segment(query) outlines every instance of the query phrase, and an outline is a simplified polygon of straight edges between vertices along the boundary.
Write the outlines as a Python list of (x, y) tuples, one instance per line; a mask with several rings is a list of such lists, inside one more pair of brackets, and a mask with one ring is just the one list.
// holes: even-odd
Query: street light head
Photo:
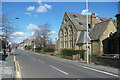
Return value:
[(19, 17), (14, 18), (17, 19), (19, 19)]

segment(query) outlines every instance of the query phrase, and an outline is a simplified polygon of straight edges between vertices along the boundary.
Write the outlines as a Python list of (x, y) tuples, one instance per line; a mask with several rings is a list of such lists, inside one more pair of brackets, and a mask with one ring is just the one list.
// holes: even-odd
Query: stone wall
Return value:
[(105, 57), (94, 55), (91, 56), (91, 61), (99, 65), (112, 66), (110, 67), (120, 68), (120, 61), (119, 63), (120, 59), (120, 58), (115, 58)]

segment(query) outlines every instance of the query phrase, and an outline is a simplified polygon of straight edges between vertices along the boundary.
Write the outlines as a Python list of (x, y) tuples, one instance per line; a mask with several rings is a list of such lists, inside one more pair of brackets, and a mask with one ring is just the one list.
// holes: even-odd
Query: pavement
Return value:
[(7, 52), (8, 56), (5, 60), (2, 60), (2, 54), (4, 53), (0, 52), (0, 79), (13, 78), (15, 77), (15, 69), (13, 59), (14, 56), (10, 54), (12, 53), (8, 53)]
[[(20, 50), (16, 50), (15, 53), (17, 54), (16, 57), (18, 62), (19, 62), (22, 74), (22, 78), (104, 78), (105, 80), (109, 80), (111, 79), (106, 79), (106, 78), (114, 78), (118, 78), (118, 76), (119, 75), (115, 74), (101, 70), (97, 69), (95, 69), (92, 67), (96, 65), (92, 64), (87, 64), (83, 62), (69, 60), (53, 56), (49, 55), (41, 54), (36, 54), (38, 53), (34, 54), (33, 52), (24, 51)], [(99, 68), (105, 68), (100, 66), (99, 66)], [(106, 67), (107, 70), (110, 67)], [(96, 66), (98, 67), (97, 64)], [(95, 80), (97, 79), (93, 79)]]

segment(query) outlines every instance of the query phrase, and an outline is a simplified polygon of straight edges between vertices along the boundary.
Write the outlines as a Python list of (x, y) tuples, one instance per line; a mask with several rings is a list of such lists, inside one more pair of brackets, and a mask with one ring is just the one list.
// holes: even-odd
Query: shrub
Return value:
[(35, 50), (34, 48), (35, 52), (40, 52), (41, 50), (41, 48), (35, 48)]
[(80, 54), (81, 58), (84, 58), (84, 54), (85, 50), (79, 50), (67, 49), (62, 49), (62, 51), (61, 51), (64, 56), (70, 56), (78, 54)]
[(54, 52), (54, 49), (50, 48), (52, 49), (46, 48), (48, 49), (44, 49), (44, 52)]

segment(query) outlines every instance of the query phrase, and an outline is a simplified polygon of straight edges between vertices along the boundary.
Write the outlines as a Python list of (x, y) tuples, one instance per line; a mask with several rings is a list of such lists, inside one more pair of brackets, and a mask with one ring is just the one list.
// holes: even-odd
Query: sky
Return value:
[[(40, 2), (3, 2), (2, 5), (2, 10), (3, 14), (6, 14), (11, 20), (11, 26), (17, 28), (16, 32), (13, 33), (11, 39), (12, 37), (13, 41), (18, 43), (23, 41), (24, 39), (33, 37), (34, 36), (34, 32), (33, 29), (37, 29), (37, 26), (40, 25), (45, 25), (43, 24), (48, 23), (52, 26), (50, 28), (51, 32), (49, 33), (50, 35), (50, 37), (54, 42), (55, 38), (58, 38), (58, 32), (60, 28), (65, 11), (66, 12), (81, 14), (86, 14), (86, 11), (85, 2), (44, 2), (38, 1)], [(118, 3), (116, 2), (89, 2), (89, 13), (91, 14), (93, 12), (97, 13), (97, 14), (99, 17), (110, 18), (116, 19), (114, 15), (118, 13)], [(19, 17), (19, 19), (17, 20), (14, 18)]]

